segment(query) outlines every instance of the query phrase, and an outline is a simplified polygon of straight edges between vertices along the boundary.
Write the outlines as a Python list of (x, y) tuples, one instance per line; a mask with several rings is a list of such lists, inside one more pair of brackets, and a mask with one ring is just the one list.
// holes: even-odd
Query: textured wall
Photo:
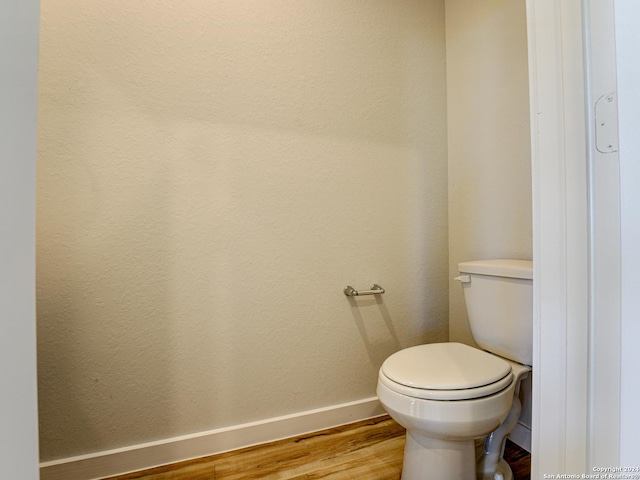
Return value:
[[(421, 342), (447, 340), (448, 316), (446, 112), (444, 7), (442, 1), (270, 0), (260, 2), (187, 0), (182, 2), (42, 0), (38, 192), (38, 319), (41, 443), (43, 461), (247, 422), (373, 396), (379, 364), (394, 350)], [(368, 298), (350, 302), (341, 292), (346, 283), (362, 288), (375, 281), (388, 289), (380, 305)]]
[[(527, 36), (525, 0), (446, 0), (447, 113), (448, 117), (449, 249), (450, 279), (457, 275), (457, 264), (462, 261), (487, 258), (532, 258), (531, 181)], [(450, 339), (474, 345), (469, 329), (461, 286), (451, 279), (450, 284)]]

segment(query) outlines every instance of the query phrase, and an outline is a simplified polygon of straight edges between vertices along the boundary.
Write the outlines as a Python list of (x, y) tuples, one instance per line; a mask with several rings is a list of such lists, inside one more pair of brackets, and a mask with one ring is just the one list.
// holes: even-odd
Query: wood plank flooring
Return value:
[[(320, 479), (333, 480), (396, 480), (400, 478), (405, 434), (405, 430), (387, 416), (257, 446), (114, 477), (108, 480), (245, 480), (249, 479), (306, 480)], [(530, 480), (530, 454), (508, 441), (505, 458), (513, 468), (515, 480)]]

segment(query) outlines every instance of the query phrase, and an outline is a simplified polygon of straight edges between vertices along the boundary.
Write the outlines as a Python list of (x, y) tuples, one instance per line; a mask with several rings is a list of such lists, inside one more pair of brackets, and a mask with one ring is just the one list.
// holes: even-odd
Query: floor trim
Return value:
[(210, 455), (282, 439), (379, 416), (385, 414), (376, 396), (356, 401), (265, 420), (147, 443), (128, 447), (40, 463), (40, 480), (87, 480), (107, 477)]
[(510, 432), (509, 437), (513, 442), (528, 452), (531, 452), (531, 429), (519, 422), (518, 422), (512, 431)]

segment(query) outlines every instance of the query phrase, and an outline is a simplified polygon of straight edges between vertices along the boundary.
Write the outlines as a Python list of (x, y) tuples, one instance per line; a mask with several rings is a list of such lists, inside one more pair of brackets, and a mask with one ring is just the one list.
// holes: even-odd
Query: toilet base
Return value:
[(407, 431), (401, 480), (424, 480), (436, 478), (440, 480), (513, 480), (513, 475), (510, 467), (502, 457), (498, 462), (495, 475), (487, 475), (482, 478), (478, 478), (474, 441), (447, 441), (419, 435)]
[(513, 474), (511, 468), (503, 458), (501, 458), (498, 463), (496, 473), (490, 480), (513, 480)]
[(431, 438), (407, 431), (401, 480), (424, 480), (428, 479), (449, 480), (476, 480), (475, 444), (473, 440), (465, 441), (449, 441)]

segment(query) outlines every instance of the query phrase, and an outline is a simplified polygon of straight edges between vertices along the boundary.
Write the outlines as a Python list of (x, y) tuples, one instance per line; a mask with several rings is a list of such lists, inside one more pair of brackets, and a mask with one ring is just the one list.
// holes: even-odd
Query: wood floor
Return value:
[[(244, 480), (250, 479), (307, 480), (317, 479), (336, 480), (387, 480), (400, 478), (405, 431), (395, 422), (385, 416), (374, 419), (280, 441), (134, 473), (113, 477), (109, 480), (132, 480), (136, 479), (153, 480)], [(515, 480), (530, 480), (530, 458), (528, 453), (509, 441), (504, 457), (513, 469)]]

